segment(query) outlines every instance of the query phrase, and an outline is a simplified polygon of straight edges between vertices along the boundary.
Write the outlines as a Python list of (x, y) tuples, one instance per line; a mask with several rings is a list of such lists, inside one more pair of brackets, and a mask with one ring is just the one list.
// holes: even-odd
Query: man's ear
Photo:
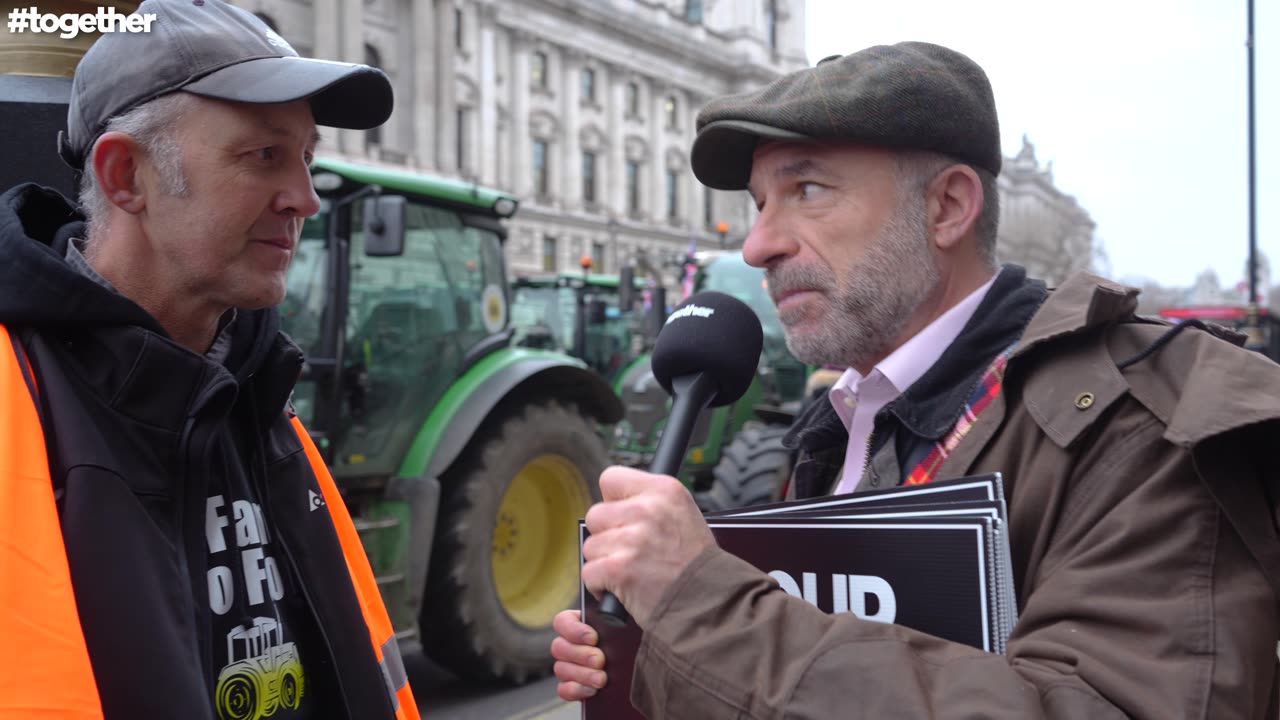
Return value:
[(971, 233), (982, 210), (984, 201), (982, 183), (976, 172), (970, 166), (957, 164), (946, 168), (930, 183), (928, 208), (930, 212), (929, 222), (935, 245), (942, 250), (951, 250), (965, 237)]
[(91, 152), (92, 167), (90, 171), (95, 172), (101, 192), (112, 204), (131, 214), (137, 214), (145, 208), (146, 194), (140, 171), (143, 150), (133, 138), (123, 133), (111, 131), (104, 134), (97, 140)]

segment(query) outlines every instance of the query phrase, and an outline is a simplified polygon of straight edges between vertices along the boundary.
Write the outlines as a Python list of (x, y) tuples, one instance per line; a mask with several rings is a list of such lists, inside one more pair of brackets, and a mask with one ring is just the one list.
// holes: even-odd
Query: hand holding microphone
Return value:
[[(650, 469), (651, 473), (673, 476), (678, 472), (699, 414), (703, 409), (731, 404), (743, 395), (753, 380), (762, 349), (763, 335), (758, 316), (744, 303), (724, 293), (705, 291), (691, 296), (672, 313), (658, 336), (651, 361), (654, 378), (674, 398), (670, 415), (661, 435)], [(601, 602), (601, 613), (613, 624), (622, 625), (628, 621), (627, 613), (613, 593), (605, 592)]]

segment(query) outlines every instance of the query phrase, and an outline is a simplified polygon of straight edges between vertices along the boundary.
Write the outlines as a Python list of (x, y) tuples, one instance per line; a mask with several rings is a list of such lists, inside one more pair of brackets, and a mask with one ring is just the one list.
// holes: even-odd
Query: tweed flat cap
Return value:
[(936, 44), (905, 42), (888, 46), (876, 46), (849, 55), (829, 57), (812, 67), (786, 75), (762, 89), (715, 99), (700, 111), (691, 156), (692, 169), (700, 181), (713, 189), (744, 190), (750, 177), (753, 152), (759, 139), (837, 140), (891, 148), (934, 151), (998, 174), (1002, 163), (998, 121), (992, 89), (984, 71), (967, 56)]

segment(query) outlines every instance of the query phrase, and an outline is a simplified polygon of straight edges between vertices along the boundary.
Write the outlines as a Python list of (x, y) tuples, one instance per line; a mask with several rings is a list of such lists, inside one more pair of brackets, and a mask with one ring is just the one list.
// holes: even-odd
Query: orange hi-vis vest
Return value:
[[(0, 324), (0, 720), (37, 717), (43, 720), (102, 720), (103, 714), (76, 606), (40, 420), (33, 397), (38, 393), (18, 345), (10, 341), (8, 331)], [(297, 417), (291, 419), (318, 481), (343, 551), (346, 563), (398, 720), (418, 720), (420, 716), (406, 676), (393, 629), (365, 552), (343, 500), (314, 443)]]

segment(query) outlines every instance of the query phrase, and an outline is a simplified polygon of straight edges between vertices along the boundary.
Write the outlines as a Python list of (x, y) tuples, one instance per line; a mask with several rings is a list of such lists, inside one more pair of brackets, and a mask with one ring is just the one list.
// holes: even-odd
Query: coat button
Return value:
[(1094, 394), (1090, 392), (1083, 392), (1078, 395), (1075, 400), (1075, 406), (1081, 410), (1087, 410), (1092, 406), (1095, 400)]

